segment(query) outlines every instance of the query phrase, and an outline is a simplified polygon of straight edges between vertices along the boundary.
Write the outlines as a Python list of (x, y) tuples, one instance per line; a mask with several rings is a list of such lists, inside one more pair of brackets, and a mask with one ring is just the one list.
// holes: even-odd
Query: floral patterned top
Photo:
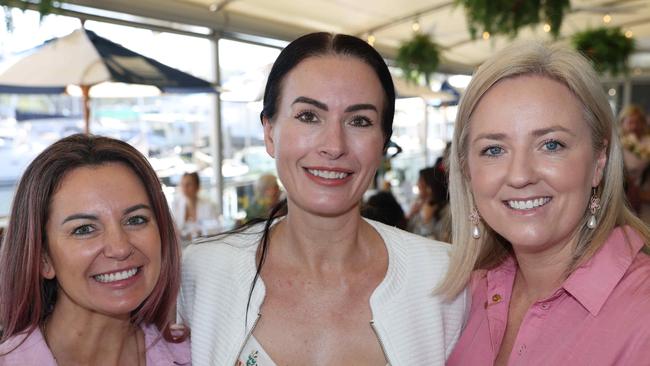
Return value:
[(236, 366), (277, 366), (273, 361), (268, 355), (254, 336), (251, 336), (246, 343), (239, 356), (239, 360), (237, 361)]
[[(251, 336), (246, 343), (243, 349), (235, 366), (277, 366), (274, 362), (262, 347), (260, 343), (256, 339), (254, 336)], [(390, 366), (388, 363), (386, 366)]]

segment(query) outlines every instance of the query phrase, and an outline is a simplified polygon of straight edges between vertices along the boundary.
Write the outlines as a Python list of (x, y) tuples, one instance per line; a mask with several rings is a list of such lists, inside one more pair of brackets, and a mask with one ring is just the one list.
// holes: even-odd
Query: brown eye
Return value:
[(298, 114), (296, 117), (299, 121), (307, 123), (313, 123), (317, 122), (317, 118), (316, 114), (310, 111), (306, 111)]
[(368, 127), (373, 125), (373, 123), (368, 117), (364, 116), (354, 116), (351, 121), (350, 123), (352, 126), (359, 127)]

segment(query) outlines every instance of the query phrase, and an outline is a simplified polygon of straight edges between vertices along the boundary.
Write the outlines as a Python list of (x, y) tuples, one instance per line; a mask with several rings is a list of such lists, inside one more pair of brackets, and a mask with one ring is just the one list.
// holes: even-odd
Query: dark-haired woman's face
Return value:
[(381, 125), (381, 114), (384, 104), (384, 94), (379, 80), (371, 67), (356, 58), (340, 56), (310, 57), (297, 65), (284, 79), (277, 111), (274, 121), (265, 121), (265, 139), (268, 153), (275, 158), (279, 177), (285, 187), (289, 201), (304, 210), (318, 215), (334, 215), (343, 213), (357, 206), (373, 177), (382, 157), (384, 138)]
[(158, 280), (161, 267), (161, 240), (156, 219), (146, 191), (141, 181), (131, 169), (121, 163), (110, 163), (95, 167), (82, 167), (69, 172), (62, 181), (60, 187), (53, 196), (46, 229), (48, 241), (48, 260), (41, 273), (47, 278), (56, 278), (60, 288), (56, 307), (78, 311), (88, 311), (111, 315), (127, 316), (149, 296)]
[(188, 175), (184, 175), (181, 179), (180, 185), (182, 193), (185, 197), (194, 199), (198, 196), (199, 188), (196, 181), (193, 177)]

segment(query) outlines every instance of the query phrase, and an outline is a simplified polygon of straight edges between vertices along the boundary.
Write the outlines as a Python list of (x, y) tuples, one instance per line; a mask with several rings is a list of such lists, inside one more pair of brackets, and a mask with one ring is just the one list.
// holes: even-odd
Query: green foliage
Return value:
[(559, 34), (565, 12), (570, 9), (570, 0), (455, 0), (456, 4), (464, 7), (466, 14), (469, 31), (474, 40), (479, 33), (486, 31), (492, 34), (504, 34), (514, 38), (520, 29), (529, 25), (533, 26), (543, 21), (551, 25), (551, 33), (556, 39)]
[(574, 34), (572, 41), (575, 48), (581, 52), (592, 61), (595, 68), (600, 74), (608, 72), (612, 75), (616, 75), (622, 72), (627, 73), (627, 59), (634, 50), (635, 46), (634, 40), (625, 36), (620, 27), (608, 28), (603, 27), (595, 29), (588, 30)]
[(5, 19), (5, 26), (8, 31), (13, 31), (13, 18), (11, 15), (11, 8), (13, 7), (25, 10), (27, 9), (29, 5), (36, 5), (41, 17), (41, 19), (45, 16), (51, 13), (56, 9), (56, 5), (62, 2), (61, 0), (57, 1), (53, 0), (31, 0), (33, 1), (25, 0), (0, 0), (0, 6), (4, 7)]
[(428, 86), (430, 77), (435, 71), (439, 63), (439, 46), (431, 40), (428, 35), (424, 34), (416, 33), (412, 39), (402, 44), (398, 50), (396, 61), (397, 66), (401, 68), (404, 73), (405, 77), (408, 81), (417, 83), (423, 75)]

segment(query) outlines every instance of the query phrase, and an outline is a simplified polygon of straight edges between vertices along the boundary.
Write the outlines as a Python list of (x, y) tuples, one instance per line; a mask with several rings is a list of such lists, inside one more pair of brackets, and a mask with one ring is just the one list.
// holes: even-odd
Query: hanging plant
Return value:
[(583, 31), (575, 34), (572, 39), (575, 48), (581, 52), (592, 61), (595, 69), (600, 73), (608, 72), (612, 75), (616, 75), (622, 72), (627, 73), (627, 61), (635, 47), (634, 39), (626, 37), (620, 27), (608, 28), (602, 27), (596, 29)]
[(429, 38), (427, 34), (416, 33), (410, 40), (402, 44), (398, 50), (396, 61), (397, 66), (402, 70), (406, 79), (411, 82), (418, 83), (423, 76), (428, 86), (430, 78), (437, 68), (439, 61), (439, 46)]
[(504, 34), (514, 38), (521, 28), (538, 24), (543, 21), (551, 26), (551, 33), (556, 39), (559, 34), (564, 15), (570, 8), (570, 0), (565, 0), (455, 0), (456, 4), (464, 6), (470, 35), (474, 40), (478, 34), (485, 32), (492, 34)]
[(57, 8), (56, 4), (57, 5), (64, 1), (46, 0), (36, 0), (32, 1), (26, 0), (0, 0), (0, 6), (4, 7), (5, 26), (8, 31), (13, 32), (13, 18), (11, 14), (11, 8), (14, 7), (22, 9), (23, 11), (27, 9), (29, 5), (37, 5), (37, 10), (40, 14), (41, 19), (45, 16), (53, 12)]

